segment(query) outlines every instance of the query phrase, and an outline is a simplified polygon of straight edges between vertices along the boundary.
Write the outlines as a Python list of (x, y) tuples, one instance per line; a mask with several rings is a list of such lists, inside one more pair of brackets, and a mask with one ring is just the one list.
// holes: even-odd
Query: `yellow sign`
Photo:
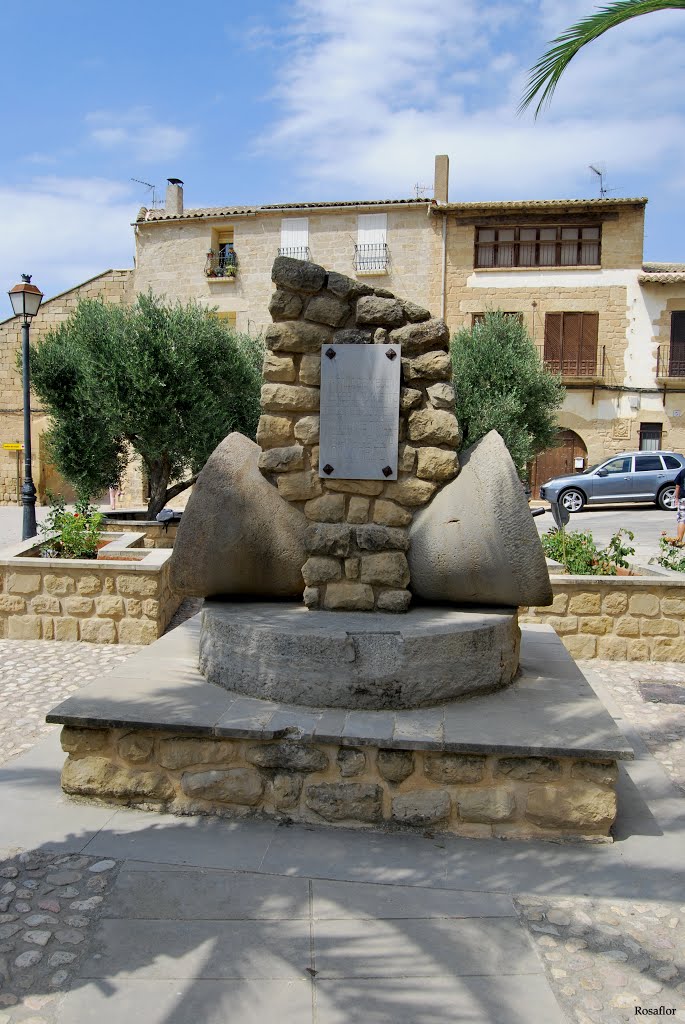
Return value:
[(17, 443), (3, 443), (2, 448), (6, 450), (19, 451), (23, 449), (23, 444), (16, 442)]

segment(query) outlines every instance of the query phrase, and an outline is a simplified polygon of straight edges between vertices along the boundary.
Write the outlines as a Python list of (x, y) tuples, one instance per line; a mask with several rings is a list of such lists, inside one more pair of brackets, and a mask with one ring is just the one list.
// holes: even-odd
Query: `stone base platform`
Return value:
[(235, 695), (206, 681), (197, 669), (200, 625), (196, 616), (53, 710), (46, 720), (63, 724), (62, 743), (68, 754), (61, 783), (66, 793), (123, 804), (164, 809), (178, 814), (265, 815), (319, 824), (430, 829), (474, 837), (602, 839), (608, 837), (616, 814), (617, 759), (632, 759), (632, 751), (551, 628), (527, 625), (522, 631), (521, 676), (506, 690), (426, 709), (407, 711), (318, 710)]
[(268, 602), (206, 601), (201, 616), (199, 668), (208, 680), (236, 693), (317, 708), (399, 709), (427, 707), (477, 693), (483, 693), (509, 685), (518, 671), (520, 634), (516, 609), (479, 609), (470, 611), (438, 606), (418, 606), (400, 617), (381, 612), (336, 612), (309, 610), (301, 604)]

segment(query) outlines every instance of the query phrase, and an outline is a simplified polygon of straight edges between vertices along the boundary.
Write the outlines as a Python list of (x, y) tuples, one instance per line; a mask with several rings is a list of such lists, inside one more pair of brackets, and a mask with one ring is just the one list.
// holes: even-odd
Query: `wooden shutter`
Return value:
[(580, 361), (582, 326), (582, 313), (562, 313), (562, 375), (578, 376), (580, 372)]
[(669, 369), (669, 376), (675, 376), (680, 377), (685, 376), (685, 311), (675, 311), (671, 313), (671, 339)]
[(553, 373), (561, 373), (562, 346), (562, 322), (563, 314), (559, 313), (547, 313), (545, 317), (544, 356), (544, 362)]
[(581, 313), (580, 349), (579, 354), (579, 366), (576, 372), (578, 376), (595, 376), (597, 365), (598, 331), (599, 313)]

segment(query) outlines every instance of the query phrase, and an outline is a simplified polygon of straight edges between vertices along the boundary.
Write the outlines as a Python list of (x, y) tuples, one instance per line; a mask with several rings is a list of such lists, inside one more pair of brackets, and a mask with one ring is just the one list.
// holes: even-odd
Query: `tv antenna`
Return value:
[(414, 186), (415, 197), (418, 199), (425, 198), (429, 198), (428, 194), (433, 192), (434, 190), (433, 186), (419, 184), (417, 182)]
[(589, 169), (598, 177), (599, 181), (600, 198), (605, 199), (609, 193), (619, 191), (619, 188), (609, 188), (605, 185), (607, 174), (607, 169), (605, 163), (599, 163), (595, 165), (589, 165)]
[(138, 179), (132, 177), (130, 180), (145, 186), (147, 190), (151, 192), (151, 205), (153, 209), (157, 207), (158, 201), (156, 195), (157, 186), (151, 183)]

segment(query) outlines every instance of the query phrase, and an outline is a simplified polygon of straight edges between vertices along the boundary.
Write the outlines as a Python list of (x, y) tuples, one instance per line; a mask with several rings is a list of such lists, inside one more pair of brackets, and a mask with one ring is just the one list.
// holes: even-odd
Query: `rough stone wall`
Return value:
[[(311, 263), (278, 257), (271, 276), (277, 288), (268, 307), (275, 322), (266, 332), (267, 352), (263, 368), (262, 410), (256, 439), (262, 448), (259, 467), (283, 497), (299, 506), (312, 524), (308, 536), (308, 559), (303, 568), (305, 604), (311, 608), (402, 612), (409, 608), (408, 528), (416, 509), (426, 504), (443, 484), (457, 476), (459, 431), (455, 414), (447, 329), (443, 321), (431, 318), (429, 312), (382, 289), (375, 289)], [(325, 479), (319, 476), (319, 408), (322, 347), (329, 343), (399, 345), (402, 353), (399, 435), (398, 479), (393, 481)]]
[(671, 579), (660, 582), (643, 577), (618, 577), (595, 582), (587, 577), (571, 577), (555, 576), (552, 580), (554, 601), (551, 607), (520, 609), (520, 621), (552, 625), (572, 657), (579, 659), (601, 658), (606, 660), (653, 661), (685, 661), (685, 582)]
[(178, 530), (178, 523), (174, 522), (168, 525), (166, 529), (163, 524), (155, 521), (144, 522), (133, 520), (105, 520), (100, 527), (100, 533), (110, 533), (145, 532), (145, 537), (142, 546), (147, 549), (157, 548), (166, 549), (173, 548)]
[(113, 562), (94, 562), (84, 567), (57, 567), (43, 564), (37, 559), (36, 567), (0, 566), (0, 638), (19, 639), (41, 639), (103, 643), (149, 644), (161, 636), (182, 598), (173, 593), (169, 583), (169, 561), (157, 569), (144, 572), (136, 567), (127, 570)]
[(247, 815), (261, 812), (292, 820), (349, 827), (390, 825), (452, 832), (461, 836), (548, 839), (607, 836), (616, 814), (617, 763), (568, 757), (527, 757), (342, 746), (285, 740), (275, 742), (181, 736), (172, 733), (64, 727), (61, 746), (69, 755), (62, 772), (62, 787), (67, 793), (107, 799), (127, 804), (157, 805), (175, 813)]

